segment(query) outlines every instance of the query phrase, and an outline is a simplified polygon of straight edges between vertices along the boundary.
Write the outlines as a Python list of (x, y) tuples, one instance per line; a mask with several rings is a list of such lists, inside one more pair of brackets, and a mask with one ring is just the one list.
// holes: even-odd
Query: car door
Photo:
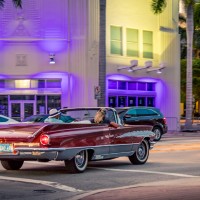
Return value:
[(136, 109), (136, 111), (140, 126), (141, 125), (153, 125), (153, 119), (154, 119), (147, 108), (139, 108), (141, 109)]
[(152, 114), (157, 114), (155, 113), (150, 113), (152, 112), (148, 110), (150, 109), (144, 108), (133, 108), (128, 110), (124, 117), (124, 123), (134, 125), (154, 125), (155, 116)]
[(121, 156), (126, 156), (132, 151), (133, 147), (132, 142), (133, 144), (133, 137), (130, 136), (129, 133), (130, 132), (127, 128), (127, 131), (124, 127), (120, 126), (122, 127), (114, 128), (110, 127), (110, 135), (109, 133), (110, 146), (109, 151), (110, 157), (116, 157), (116, 155)]

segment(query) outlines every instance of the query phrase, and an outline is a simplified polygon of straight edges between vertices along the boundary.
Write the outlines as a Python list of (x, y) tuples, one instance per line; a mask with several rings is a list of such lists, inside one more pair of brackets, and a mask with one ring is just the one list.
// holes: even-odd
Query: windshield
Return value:
[(90, 110), (91, 109), (86, 110), (87, 109), (83, 110), (68, 110), (63, 113), (62, 111), (62, 115), (66, 116), (70, 116), (70, 117), (75, 119), (78, 120), (89, 120), (93, 119), (95, 115), (98, 110), (99, 109), (94, 110), (96, 109)]
[[(75, 109), (69, 109), (63, 110), (61, 111), (63, 116), (67, 116), (75, 119), (79, 121), (84, 120), (89, 120), (93, 119), (96, 113), (99, 109), (99, 108), (79, 108)], [(115, 117), (114, 112), (111, 110), (107, 110), (106, 115), (107, 118), (111, 121), (117, 122), (116, 121), (118, 120)]]

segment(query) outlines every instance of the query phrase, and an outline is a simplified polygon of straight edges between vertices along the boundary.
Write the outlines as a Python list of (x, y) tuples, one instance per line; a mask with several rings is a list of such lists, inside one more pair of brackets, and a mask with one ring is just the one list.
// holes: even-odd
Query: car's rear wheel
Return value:
[(7, 170), (19, 170), (22, 166), (24, 162), (24, 161), (19, 160), (21, 161), (13, 160), (1, 160), (1, 163), (3, 167)]
[(161, 139), (162, 135), (162, 131), (160, 127), (154, 127), (152, 131), (155, 133), (155, 137), (154, 141), (159, 141)]
[(87, 167), (88, 163), (88, 152), (85, 150), (82, 151), (75, 155), (75, 157), (70, 160), (65, 160), (65, 165), (68, 171), (72, 173), (80, 173), (84, 172)]
[(148, 161), (149, 153), (149, 145), (147, 140), (143, 140), (139, 146), (138, 147), (135, 153), (131, 156), (129, 156), (129, 160), (130, 160), (132, 164), (134, 164), (138, 165), (146, 163), (147, 159)]

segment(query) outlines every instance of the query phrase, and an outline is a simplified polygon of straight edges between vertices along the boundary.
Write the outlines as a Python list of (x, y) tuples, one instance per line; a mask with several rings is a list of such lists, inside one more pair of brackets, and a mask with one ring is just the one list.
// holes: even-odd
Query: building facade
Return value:
[(18, 119), (22, 119), (30, 115), (46, 113), (52, 108), (84, 106), (96, 106), (99, 96), (105, 95), (105, 105), (114, 107), (129, 106), (153, 106), (159, 108), (167, 118), (170, 131), (179, 129), (180, 77), (180, 68), (178, 22), (178, 1), (169, 0), (165, 11), (159, 15), (154, 15), (150, 6), (150, 0), (135, 1), (131, 0), (106, 0), (106, 63), (105, 94), (102, 94), (98, 79), (99, 75), (99, 0), (59, 0), (55, 1), (51, 0), (30, 1), (23, 1), (23, 9), (14, 8), (11, 1), (6, 3), (4, 8), (0, 13), (0, 94), (0, 113)]

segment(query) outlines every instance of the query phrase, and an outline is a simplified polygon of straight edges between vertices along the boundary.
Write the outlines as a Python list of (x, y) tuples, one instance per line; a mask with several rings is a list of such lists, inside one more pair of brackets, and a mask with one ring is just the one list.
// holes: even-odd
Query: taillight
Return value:
[(50, 139), (48, 135), (41, 135), (40, 138), (40, 142), (42, 145), (46, 145), (50, 144)]
[(163, 118), (164, 124), (167, 124), (166, 118)]

